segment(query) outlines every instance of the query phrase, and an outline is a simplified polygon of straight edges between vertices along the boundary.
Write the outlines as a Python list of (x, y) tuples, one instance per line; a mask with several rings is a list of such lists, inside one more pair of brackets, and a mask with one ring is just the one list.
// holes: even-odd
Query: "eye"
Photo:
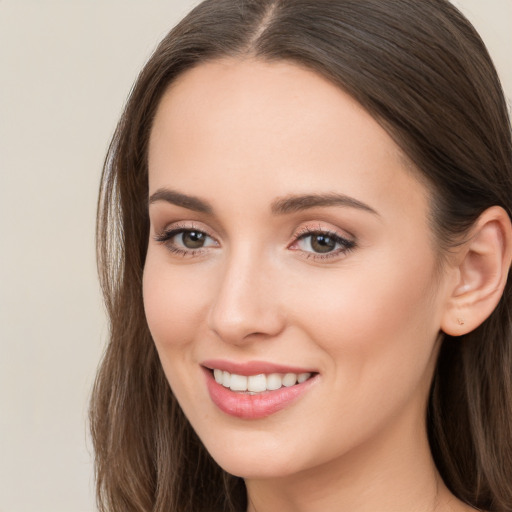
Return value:
[(203, 231), (193, 228), (187, 228), (177, 227), (173, 229), (168, 229), (159, 235), (155, 236), (155, 240), (163, 244), (172, 252), (182, 255), (194, 255), (203, 249), (219, 245), (213, 238)]
[(209, 237), (205, 233), (198, 231), (184, 231), (180, 233), (175, 235), (174, 234), (175, 243), (178, 243), (188, 249), (198, 249), (203, 247), (207, 242)]
[(340, 255), (347, 252), (355, 247), (355, 242), (347, 239), (334, 232), (319, 230), (312, 231), (308, 229), (299, 234), (290, 248), (295, 250), (299, 250), (308, 253), (308, 257), (318, 257), (322, 258)]
[(309, 250), (314, 252), (323, 254), (331, 252), (335, 250), (337, 245), (336, 240), (332, 236), (321, 233), (316, 234), (308, 235), (302, 238), (299, 242), (299, 246), (304, 250)]

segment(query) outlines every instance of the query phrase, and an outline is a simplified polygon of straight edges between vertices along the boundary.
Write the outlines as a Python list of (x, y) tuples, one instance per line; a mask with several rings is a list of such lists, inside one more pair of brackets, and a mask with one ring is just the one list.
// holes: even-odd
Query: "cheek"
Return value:
[(190, 407), (197, 399), (197, 391), (195, 387), (201, 376), (191, 379), (191, 369), (196, 368), (194, 341), (198, 339), (198, 329), (207, 311), (207, 305), (204, 282), (196, 272), (188, 271), (192, 267), (175, 268), (161, 255), (149, 250), (143, 276), (143, 296), (146, 319), (161, 362), (162, 367), (168, 381), (185, 414), (190, 418), (196, 414)]
[[(337, 275), (307, 283), (302, 281), (300, 289), (308, 289), (307, 305), (304, 304), (304, 294), (295, 293), (295, 310), (307, 311), (307, 315), (303, 315), (302, 323), (309, 336), (330, 355), (331, 363), (344, 371), (335, 373), (348, 381), (374, 383), (388, 379), (414, 378), (414, 374), (422, 373), (428, 365), (439, 329), (439, 317), (433, 284), (433, 260), (429, 257), (413, 257), (411, 252), (407, 264), (398, 264), (396, 255), (384, 256), (360, 265), (352, 265)], [(388, 264), (390, 260), (396, 263), (392, 265)]]
[(146, 316), (149, 328), (159, 351), (164, 347), (168, 350), (178, 350), (188, 345), (191, 341), (192, 332), (198, 324), (200, 318), (204, 316), (207, 306), (204, 284), (195, 273), (180, 269), (170, 270), (173, 268), (159, 255), (154, 255), (150, 248), (147, 257), (143, 279), (143, 297)]

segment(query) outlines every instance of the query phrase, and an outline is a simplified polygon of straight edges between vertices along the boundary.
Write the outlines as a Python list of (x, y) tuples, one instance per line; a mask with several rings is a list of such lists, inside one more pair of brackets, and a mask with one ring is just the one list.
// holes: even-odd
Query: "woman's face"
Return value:
[(341, 464), (386, 445), (398, 453), (425, 442), (425, 406), (437, 351), (441, 318), (447, 300), (448, 280), (436, 267), (436, 249), (429, 223), (428, 190), (414, 176), (394, 142), (367, 112), (337, 87), (316, 74), (289, 63), (225, 60), (201, 65), (181, 76), (164, 95), (152, 128), (149, 151), (150, 236), (144, 276), (144, 301), (148, 323), (169, 383), (186, 416), (213, 457), (230, 473), (251, 478), (285, 476), (327, 464)]

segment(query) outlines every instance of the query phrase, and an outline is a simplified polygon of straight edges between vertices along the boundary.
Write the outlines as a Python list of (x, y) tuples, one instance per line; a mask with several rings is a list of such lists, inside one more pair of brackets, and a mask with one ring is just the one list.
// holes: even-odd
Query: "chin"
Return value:
[(220, 467), (232, 475), (246, 479), (270, 479), (286, 477), (306, 469), (315, 463), (309, 464), (304, 452), (298, 457), (301, 450), (301, 443), (295, 446), (288, 446), (283, 441), (267, 433), (259, 432), (267, 438), (262, 440), (261, 436), (248, 436), (243, 440), (233, 440), (229, 441), (217, 438), (213, 443), (204, 443), (207, 450)]
[(295, 472), (289, 462), (284, 464), (276, 463), (275, 458), (265, 456), (265, 460), (250, 460), (241, 458), (229, 458), (215, 459), (218, 464), (228, 473), (244, 479), (258, 480), (273, 479), (285, 477), (289, 476)]

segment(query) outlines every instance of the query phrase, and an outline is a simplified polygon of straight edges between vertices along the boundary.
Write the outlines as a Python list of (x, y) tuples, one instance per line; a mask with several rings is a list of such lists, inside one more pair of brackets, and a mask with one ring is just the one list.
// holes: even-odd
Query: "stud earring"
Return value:
[(464, 320), (463, 320), (459, 318), (457, 318), (457, 322), (460, 326), (464, 325)]

